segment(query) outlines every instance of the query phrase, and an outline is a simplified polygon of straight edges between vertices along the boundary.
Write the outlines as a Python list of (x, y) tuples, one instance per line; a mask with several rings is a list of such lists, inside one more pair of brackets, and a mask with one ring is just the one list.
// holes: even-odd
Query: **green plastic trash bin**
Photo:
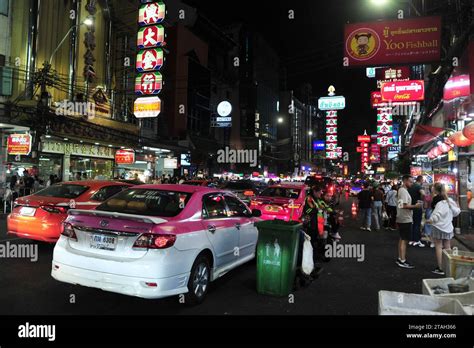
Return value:
[(303, 224), (296, 222), (286, 222), (281, 220), (261, 221), (255, 224), (259, 232), (257, 248), (257, 293), (276, 296), (287, 296), (292, 292), (296, 273), (300, 231)]

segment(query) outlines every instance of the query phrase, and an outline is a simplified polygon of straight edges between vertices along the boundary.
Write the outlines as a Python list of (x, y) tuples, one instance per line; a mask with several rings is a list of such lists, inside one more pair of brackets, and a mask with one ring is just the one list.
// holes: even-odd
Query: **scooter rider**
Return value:
[(324, 200), (323, 201), (323, 208), (325, 212), (325, 218), (328, 232), (332, 240), (340, 240), (341, 238), (338, 232), (340, 225), (338, 218), (338, 211), (333, 207), (337, 204), (334, 200), (334, 198), (329, 192), (325, 192), (323, 196)]
[(324, 228), (325, 224), (325, 210), (327, 206), (322, 198), (323, 188), (319, 185), (314, 185), (310, 191), (305, 200), (302, 219), (307, 233), (311, 238), (311, 243), (313, 247), (313, 251), (315, 255), (315, 259), (320, 259), (325, 260), (324, 256), (325, 234)]

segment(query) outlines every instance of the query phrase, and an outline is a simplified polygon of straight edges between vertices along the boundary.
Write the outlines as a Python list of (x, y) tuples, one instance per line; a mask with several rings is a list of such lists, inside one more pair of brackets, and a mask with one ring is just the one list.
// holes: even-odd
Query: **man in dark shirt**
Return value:
[(372, 193), (369, 189), (369, 186), (366, 182), (363, 186), (363, 190), (357, 194), (359, 211), (361, 215), (362, 219), (362, 223), (361, 230), (371, 231), (371, 221), (372, 205), (373, 197)]
[[(413, 209), (413, 221), (411, 239), (409, 245), (421, 247), (426, 246), (420, 241), (421, 237), (421, 225), (423, 212), (422, 207), (418, 209)], [(424, 200), (424, 192), (422, 186), (425, 179), (421, 175), (417, 177), (415, 182), (409, 190), (409, 193), (412, 199), (413, 205), (420, 201)]]

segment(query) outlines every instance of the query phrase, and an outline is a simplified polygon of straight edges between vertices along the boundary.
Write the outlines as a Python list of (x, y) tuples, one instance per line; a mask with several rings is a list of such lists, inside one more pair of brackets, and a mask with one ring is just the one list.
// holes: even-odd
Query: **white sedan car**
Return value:
[(71, 210), (65, 222), (61, 236), (54, 249), (52, 265), (52, 277), (60, 281), (138, 297), (153, 299), (185, 294), (187, 303), (194, 304), (202, 302), (208, 290), (210, 282), (220, 277), (232, 269), (249, 261), (254, 258), (258, 236), (254, 223), (260, 220), (258, 211), (251, 212), (248, 207), (231, 193), (205, 187), (181, 185), (143, 185), (128, 189), (109, 199), (94, 210)]

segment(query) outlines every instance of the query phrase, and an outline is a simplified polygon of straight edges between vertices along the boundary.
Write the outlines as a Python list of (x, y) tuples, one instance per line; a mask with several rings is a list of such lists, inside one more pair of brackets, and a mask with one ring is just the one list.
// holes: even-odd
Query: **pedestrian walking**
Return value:
[(371, 231), (371, 221), (372, 207), (373, 197), (372, 193), (369, 189), (368, 183), (363, 183), (363, 189), (357, 194), (359, 212), (360, 212), (362, 220), (362, 226), (359, 228), (362, 230)]
[(373, 197), (373, 213), (375, 224), (376, 230), (380, 232), (381, 226), (383, 222), (383, 209), (384, 194), (383, 187), (375, 186), (372, 193)]
[[(426, 247), (421, 241), (421, 224), (423, 216), (423, 211), (422, 207), (418, 209), (413, 209), (413, 223), (411, 236), (409, 244), (410, 245), (418, 247)], [(422, 187), (424, 180), (423, 176), (419, 175), (416, 179), (415, 183), (410, 187), (409, 192), (411, 197), (414, 204), (423, 203), (424, 194), (425, 194)]]
[(431, 217), (427, 222), (432, 228), (432, 237), (435, 243), (435, 247), (437, 266), (432, 272), (439, 275), (445, 275), (445, 272), (441, 269), (442, 263), (442, 249), (449, 250), (451, 249), (451, 239), (453, 238), (454, 234), (453, 218), (458, 216), (461, 210), (453, 200), (447, 196), (445, 186), (441, 183), (435, 183), (433, 187), (433, 191), (434, 199), (433, 197), (434, 208)]
[(415, 268), (407, 260), (407, 246), (412, 234), (413, 222), (413, 209), (420, 209), (422, 204), (418, 203), (413, 206), (411, 197), (408, 190), (413, 186), (413, 178), (409, 175), (404, 175), (402, 179), (402, 185), (399, 189), (397, 195), (397, 214), (396, 221), (398, 225), (400, 237), (398, 245), (398, 258), (396, 262), (399, 267), (406, 268)]
[(388, 223), (387, 229), (392, 230), (392, 231), (396, 230), (397, 202), (398, 186), (394, 184), (391, 188), (391, 190), (387, 192), (385, 199), (386, 206), (386, 210), (389, 217), (389, 225)]

